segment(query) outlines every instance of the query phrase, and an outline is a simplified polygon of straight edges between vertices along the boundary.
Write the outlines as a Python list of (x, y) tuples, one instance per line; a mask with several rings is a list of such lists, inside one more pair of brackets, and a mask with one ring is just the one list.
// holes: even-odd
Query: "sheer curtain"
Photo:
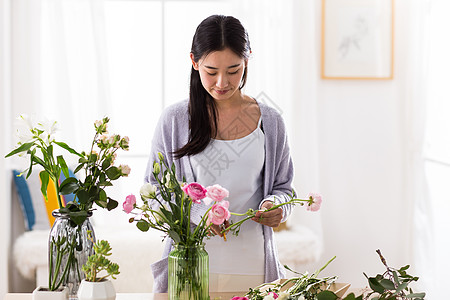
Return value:
[(410, 2), (410, 25), (408, 67), (408, 81), (405, 87), (406, 97), (407, 159), (406, 166), (407, 196), (414, 200), (412, 215), (413, 230), (411, 247), (413, 252), (415, 270), (420, 278), (418, 285), (420, 289), (427, 292), (427, 299), (442, 299), (446, 293), (447, 277), (447, 267), (450, 263), (448, 255), (450, 248), (450, 244), (447, 237), (450, 230), (448, 219), (450, 211), (450, 191), (448, 181), (450, 177), (450, 122), (448, 117), (450, 113), (448, 79), (450, 42), (447, 37), (447, 30), (450, 26), (450, 21), (447, 14), (450, 9), (450, 2), (443, 0), (428, 0)]
[(409, 5), (409, 10), (407, 22), (409, 30), (407, 40), (408, 53), (405, 74), (405, 105), (406, 161), (405, 166), (406, 198), (412, 200), (413, 208), (408, 208), (411, 218), (412, 230), (411, 249), (413, 260), (412, 266), (420, 278), (418, 288), (428, 292), (428, 299), (432, 299), (433, 272), (434, 266), (432, 252), (434, 237), (432, 227), (432, 214), (430, 208), (430, 200), (426, 182), (425, 171), (424, 149), (427, 96), (428, 59), (429, 51), (428, 47), (429, 35), (429, 1), (412, 1)]
[(62, 0), (19, 0), (13, 2), (13, 62), (12, 66), (13, 74), (13, 112), (14, 116), (24, 113), (40, 118), (44, 117), (57, 120), (64, 135), (64, 139), (77, 149), (84, 147), (89, 140), (89, 133), (93, 133), (92, 124), (85, 122), (79, 122), (81, 116), (83, 120), (93, 120), (108, 113), (109, 88), (108, 83), (108, 75), (104, 51), (104, 33), (102, 9), (103, 0), (80, 0), (76, 1)]
[[(424, 172), (428, 194), (419, 203), (418, 208), (421, 212), (422, 220), (428, 220), (420, 225), (419, 249), (424, 251), (417, 256), (417, 260), (426, 279), (425, 282), (428, 292), (429, 299), (441, 299), (447, 291), (447, 272), (450, 261), (448, 254), (450, 250), (450, 243), (448, 237), (450, 226), (448, 219), (450, 212), (450, 189), (448, 184), (450, 176), (450, 122), (448, 117), (450, 113), (450, 93), (448, 89), (448, 71), (450, 67), (450, 59), (448, 55), (450, 48), (450, 41), (447, 36), (447, 31), (450, 26), (448, 15), (450, 8), (450, 2), (443, 0), (429, 0), (424, 3), (424, 13), (427, 18), (426, 26), (427, 30), (424, 44), (429, 45), (427, 60), (427, 76), (424, 82), (427, 88), (424, 95), (426, 100), (426, 115), (424, 145)], [(429, 239), (422, 239), (423, 234), (428, 233)]]

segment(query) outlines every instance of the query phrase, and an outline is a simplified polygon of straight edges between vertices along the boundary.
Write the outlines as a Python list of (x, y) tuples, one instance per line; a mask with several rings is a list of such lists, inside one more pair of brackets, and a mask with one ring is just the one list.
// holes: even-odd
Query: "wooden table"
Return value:
[[(139, 293), (118, 293), (115, 300), (168, 300), (168, 294)], [(211, 293), (210, 296), (211, 300), (230, 300), (234, 296), (242, 296), (247, 292), (232, 292), (228, 293)], [(3, 300), (32, 300), (32, 293), (10, 293), (6, 294)]]

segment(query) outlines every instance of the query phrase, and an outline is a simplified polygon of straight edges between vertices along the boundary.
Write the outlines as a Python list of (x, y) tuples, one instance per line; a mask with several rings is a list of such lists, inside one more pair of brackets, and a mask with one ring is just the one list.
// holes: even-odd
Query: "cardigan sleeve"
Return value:
[[(295, 194), (292, 184), (294, 173), (293, 163), (291, 157), (287, 134), (284, 122), (280, 114), (271, 108), (264, 108), (265, 114), (263, 121), (263, 127), (266, 137), (266, 163), (264, 175), (265, 189), (265, 196), (260, 205), (266, 201), (271, 201), (275, 204), (280, 204), (289, 201)], [(286, 221), (292, 210), (292, 205), (282, 205), (283, 215), (282, 222)]]

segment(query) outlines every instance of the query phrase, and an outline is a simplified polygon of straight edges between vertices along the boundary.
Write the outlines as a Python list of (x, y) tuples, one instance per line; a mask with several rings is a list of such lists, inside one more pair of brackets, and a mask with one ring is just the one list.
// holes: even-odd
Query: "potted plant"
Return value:
[(107, 257), (111, 255), (111, 247), (108, 241), (104, 240), (99, 240), (94, 245), (94, 254), (89, 257), (87, 262), (83, 265), (82, 269), (86, 276), (82, 281), (77, 295), (79, 300), (113, 300), (116, 298), (116, 294), (112, 281), (106, 278), (110, 276), (112, 279), (116, 279), (116, 275), (120, 274), (118, 264), (111, 262)]
[[(50, 232), (48, 253), (49, 261), (49, 284), (45, 289), (49, 291), (56, 291), (62, 286), (68, 286), (70, 295), (75, 295), (82, 278), (83, 273), (81, 267), (93, 253), (94, 233), (92, 241), (88, 239), (86, 231), (94, 231), (89, 221), (94, 205), (111, 210), (117, 207), (118, 202), (106, 195), (105, 188), (112, 185), (112, 181), (116, 180), (123, 176), (128, 176), (130, 169), (127, 165), (114, 166), (117, 150), (129, 150), (129, 139), (116, 134), (108, 134), (107, 126), (110, 119), (106, 117), (94, 123), (95, 134), (89, 151), (79, 153), (65, 143), (56, 140), (55, 135), (57, 127), (57, 121), (35, 123), (26, 116), (20, 116), (19, 120), (24, 124), (25, 131), (19, 132), (20, 140), (17, 147), (6, 156), (20, 155), (29, 159), (29, 167), (18, 176), (25, 174), (27, 179), (35, 169), (34, 166), (40, 166), (39, 176), (41, 181), (41, 191), (45, 199), (48, 200), (47, 189), (49, 185), (54, 185), (59, 209), (54, 211), (53, 215), (56, 219)], [(75, 174), (81, 174), (80, 179), (69, 176), (69, 169), (64, 156), (56, 151), (66, 151), (78, 159), (78, 166), (74, 169)], [(75, 194), (74, 200), (64, 204), (60, 195)], [(66, 179), (61, 183), (59, 181), (62, 173)], [(37, 287), (36, 293), (44, 289), (41, 287)], [(50, 299), (46, 295), (43, 299)]]

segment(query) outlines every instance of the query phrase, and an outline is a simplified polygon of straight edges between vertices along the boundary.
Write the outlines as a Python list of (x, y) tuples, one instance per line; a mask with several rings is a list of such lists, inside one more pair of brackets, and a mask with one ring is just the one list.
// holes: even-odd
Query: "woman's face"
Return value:
[(191, 52), (191, 58), (194, 69), (199, 71), (202, 84), (206, 91), (216, 100), (220, 101), (229, 99), (240, 94), (235, 92), (238, 91), (244, 72), (244, 70), (247, 65), (247, 61), (237, 55), (231, 50), (227, 48), (226, 50), (212, 52), (202, 58), (196, 63), (193, 59), (193, 55)]

